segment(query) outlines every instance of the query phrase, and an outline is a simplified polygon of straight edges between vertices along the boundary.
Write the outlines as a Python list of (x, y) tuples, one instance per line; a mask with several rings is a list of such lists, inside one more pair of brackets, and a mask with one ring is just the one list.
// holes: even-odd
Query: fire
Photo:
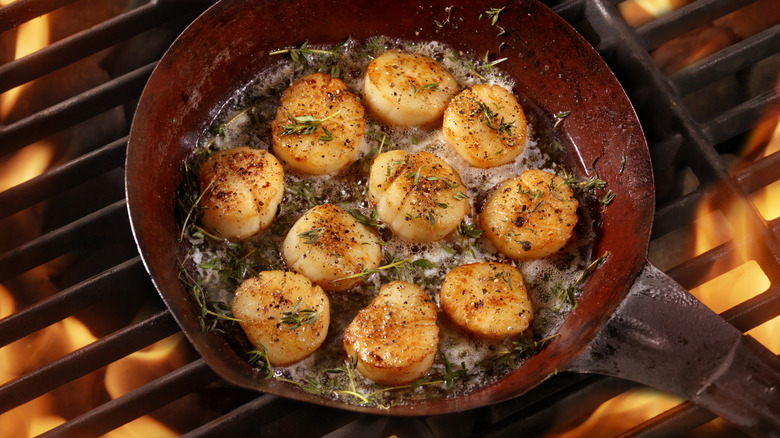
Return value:
[[(46, 142), (38, 142), (22, 149), (9, 159), (0, 161), (0, 185), (0, 192), (28, 180), (42, 173), (48, 166), (52, 159), (53, 151), (50, 145)], [(14, 58), (19, 59), (43, 48), (49, 44), (49, 17), (45, 15), (22, 24), (17, 28)], [(5, 123), (8, 117), (23, 91), (30, 84), (23, 84), (0, 95), (0, 123)], [(0, 0), (0, 7), (9, 4), (14, 0)]]
[(628, 24), (633, 27), (639, 27), (653, 20), (669, 13), (691, 2), (693, 0), (628, 0), (619, 4), (618, 7), (622, 15)]
[[(22, 24), (17, 29), (15, 53), (14, 59), (19, 59), (45, 47), (49, 44), (49, 31), (48, 14)], [(25, 85), (21, 85), (0, 95), (0, 122), (4, 122), (7, 118), (12, 108), (19, 97), (22, 90)], [(0, 0), (0, 6), (4, 6), (13, 2), (15, 0)]]

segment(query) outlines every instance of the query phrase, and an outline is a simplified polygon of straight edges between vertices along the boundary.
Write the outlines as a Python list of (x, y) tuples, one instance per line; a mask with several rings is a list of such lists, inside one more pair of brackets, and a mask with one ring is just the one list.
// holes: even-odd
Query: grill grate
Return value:
[[(6, 158), (34, 143), (85, 127), (105, 113), (124, 108), (123, 122), (109, 140), (80, 147), (77, 154), (39, 176), (0, 193), (0, 281), (16, 297), (18, 309), (0, 320), (0, 346), (32, 341), (37, 332), (70, 316), (113, 311), (110, 318), (98, 318), (93, 328), (100, 338), (86, 346), (63, 354), (0, 386), (0, 412), (7, 412), (42, 395), (55, 393), (119, 360), (180, 332), (151, 285), (132, 242), (121, 188), (108, 188), (98, 200), (74, 207), (78, 214), (63, 208), (121, 173), (133, 105), (161, 53), (138, 55), (131, 55), (106, 81), (0, 127), (0, 158)], [(780, 25), (741, 40), (677, 73), (664, 73), (648, 51), (745, 5), (745, 0), (701, 0), (635, 29), (625, 23), (615, 2), (607, 0), (545, 0), (553, 10), (577, 28), (597, 49), (629, 93), (648, 137), (656, 176), (659, 203), (654, 223), (650, 258), (658, 257), (658, 244), (665, 236), (690, 226), (699, 205), (716, 192), (720, 207), (732, 202), (744, 206), (751, 227), (759, 232), (753, 242), (728, 241), (696, 257), (689, 254), (665, 269), (670, 276), (689, 290), (732, 268), (729, 255), (746, 247), (771, 282), (767, 291), (722, 313), (725, 318), (744, 332), (780, 314), (780, 219), (763, 220), (748, 195), (780, 179), (780, 153), (742, 163), (733, 171), (723, 161), (734, 151), (733, 142), (754, 126), (759, 116), (779, 103), (774, 89), (742, 94), (742, 98), (720, 111), (701, 117), (692, 109), (702, 89), (732, 76), (743, 76), (753, 65), (778, 56)], [(100, 436), (145, 415), (197, 407), (195, 416), (170, 427), (188, 437), (253, 433), (260, 427), (270, 436), (348, 436), (371, 429), (378, 435), (514, 437), (519, 429), (530, 435), (546, 435), (595, 410), (602, 403), (639, 385), (611, 377), (559, 374), (521, 398), (464, 414), (423, 418), (374, 417), (318, 407), (235, 388), (221, 381), (188, 346), (182, 346), (183, 364), (115, 399), (103, 394), (85, 411), (63, 414), (67, 421), (44, 435), (49, 436)], [(148, 1), (23, 58), (0, 65), (0, 93), (56, 72), (74, 62), (112, 50), (119, 52), (136, 37), (164, 28), (162, 48), (212, 1)], [(641, 437), (683, 435), (714, 419), (712, 414), (686, 402), (625, 432), (623, 436)], [(88, 4), (77, 0), (19, 0), (0, 9), (0, 37), (35, 17), (53, 11), (74, 15)], [(31, 218), (40, 223), (39, 233), (14, 232)], [(43, 268), (48, 275), (45, 287), (28, 278)], [(693, 175), (697, 185), (686, 189), (683, 175)], [(72, 272), (51, 274), (64, 265)]]

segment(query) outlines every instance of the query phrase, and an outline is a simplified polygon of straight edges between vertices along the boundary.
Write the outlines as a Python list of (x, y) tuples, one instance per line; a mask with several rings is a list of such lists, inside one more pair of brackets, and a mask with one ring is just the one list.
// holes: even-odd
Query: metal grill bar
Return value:
[(756, 121), (770, 107), (778, 104), (779, 100), (776, 92), (772, 91), (767, 91), (747, 101), (742, 103), (727, 111), (718, 115), (706, 123), (702, 128), (702, 132), (707, 142), (711, 144), (719, 144), (741, 133), (745, 132), (754, 126)]
[(76, 249), (84, 242), (94, 239), (103, 239), (110, 240), (114, 239), (119, 235), (124, 235), (129, 227), (126, 211), (126, 202), (121, 200), (96, 212), (75, 221), (26, 244), (17, 247), (0, 255), (0, 283)]
[(145, 320), (122, 329), (91, 344), (17, 379), (0, 386), (0, 392), (7, 396), (0, 399), (0, 412), (6, 411), (51, 391), (65, 383), (75, 380), (138, 350), (142, 349), (179, 331), (178, 326), (167, 310), (158, 313)]
[[(267, 394), (263, 394), (213, 421), (207, 423), (183, 435), (182, 438), (196, 438), (234, 436), (245, 436), (255, 434), (260, 428), (287, 413), (293, 411), (295, 407), (302, 405), (294, 401)], [(273, 436), (269, 432), (268, 436)]]
[(0, 212), (0, 219), (4, 218), (77, 186), (109, 171), (123, 166), (126, 153), (127, 137), (124, 137), (94, 151), (77, 158), (63, 165), (0, 193), (0, 204), (2, 208)]
[(180, 398), (216, 380), (217, 377), (201, 358), (184, 366), (135, 390), (102, 405), (72, 420), (41, 435), (40, 438), (60, 436), (98, 437)]
[(691, 66), (676, 73), (671, 76), (679, 95), (685, 95), (717, 80), (754, 64), (777, 52), (777, 47), (780, 47), (780, 23), (769, 29), (733, 45)]
[(698, 0), (682, 7), (651, 22), (637, 29), (637, 37), (644, 42), (645, 49), (651, 50), (668, 41), (722, 16), (746, 6), (757, 0)]
[(23, 23), (74, 2), (75, 0), (18, 0), (4, 7), (0, 8), (0, 33), (4, 32)]
[(0, 320), (0, 346), (4, 346), (68, 317), (102, 299), (106, 298), (105, 291), (110, 289), (113, 297), (130, 292), (141, 286), (145, 273), (140, 257), (135, 257), (83, 282), (62, 291), (51, 297)]
[(6, 64), (0, 67), (0, 93), (4, 92), (86, 57), (112, 46), (128, 38), (157, 27), (169, 20), (177, 12), (154, 3), (140, 7), (120, 16), (100, 24), (90, 29), (59, 41), (29, 55)]
[(156, 64), (152, 63), (147, 65), (87, 91), (5, 127), (0, 128), (0, 155), (11, 153), (22, 147), (40, 140), (56, 132), (84, 121), (122, 104), (139, 95)]

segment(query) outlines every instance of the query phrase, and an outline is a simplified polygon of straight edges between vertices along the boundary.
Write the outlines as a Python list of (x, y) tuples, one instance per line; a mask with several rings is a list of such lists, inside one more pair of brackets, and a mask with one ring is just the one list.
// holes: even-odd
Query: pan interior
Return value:
[[(161, 61), (149, 81), (138, 106), (129, 141), (126, 174), (128, 208), (141, 255), (155, 285), (190, 340), (211, 367), (225, 379), (239, 385), (326, 405), (395, 414), (433, 414), (476, 407), (521, 394), (567, 363), (580, 352), (617, 305), (645, 257), (652, 214), (652, 190), (647, 149), (634, 112), (620, 86), (596, 53), (570, 27), (543, 6), (533, 2), (514, 3), (503, 10), (500, 20), (503, 33), (484, 14), (494, 6), (477, 1), (452, 8), (446, 3), (410, 7), (389, 2), (344, 2), (326, 7), (313, 1), (293, 5), (234, 1), (222, 1), (210, 9), (184, 32)], [(178, 279), (179, 230), (174, 217), (175, 193), (183, 178), (182, 165), (232, 94), (275, 61), (269, 53), (278, 48), (299, 47), (305, 42), (312, 45), (332, 45), (350, 38), (366, 40), (377, 35), (388, 35), (410, 41), (441, 41), (479, 60), (487, 52), (489, 59), (507, 58), (500, 66), (516, 80), (515, 93), (549, 123), (562, 111), (570, 114), (561, 126), (561, 139), (568, 161), (582, 178), (597, 172), (616, 196), (605, 213), (593, 250), (594, 254), (609, 254), (608, 260), (589, 278), (577, 307), (560, 328), (561, 335), (507, 377), (474, 393), (450, 399), (433, 398), (386, 409), (346, 406), (334, 400), (320, 398), (272, 379), (263, 379), (223, 337), (202, 331), (189, 296)]]

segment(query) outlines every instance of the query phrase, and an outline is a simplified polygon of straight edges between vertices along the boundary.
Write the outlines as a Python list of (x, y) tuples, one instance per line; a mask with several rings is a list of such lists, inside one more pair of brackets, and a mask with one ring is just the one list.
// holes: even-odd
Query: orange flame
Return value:
[[(19, 59), (45, 47), (49, 42), (49, 29), (48, 16), (44, 15), (40, 17), (20, 25), (17, 30), (16, 43), (14, 59)], [(5, 121), (14, 105), (18, 99), (21, 92), (25, 85), (21, 85), (0, 95), (0, 121)], [(0, 0), (0, 6), (4, 6), (13, 2), (13, 0)]]

